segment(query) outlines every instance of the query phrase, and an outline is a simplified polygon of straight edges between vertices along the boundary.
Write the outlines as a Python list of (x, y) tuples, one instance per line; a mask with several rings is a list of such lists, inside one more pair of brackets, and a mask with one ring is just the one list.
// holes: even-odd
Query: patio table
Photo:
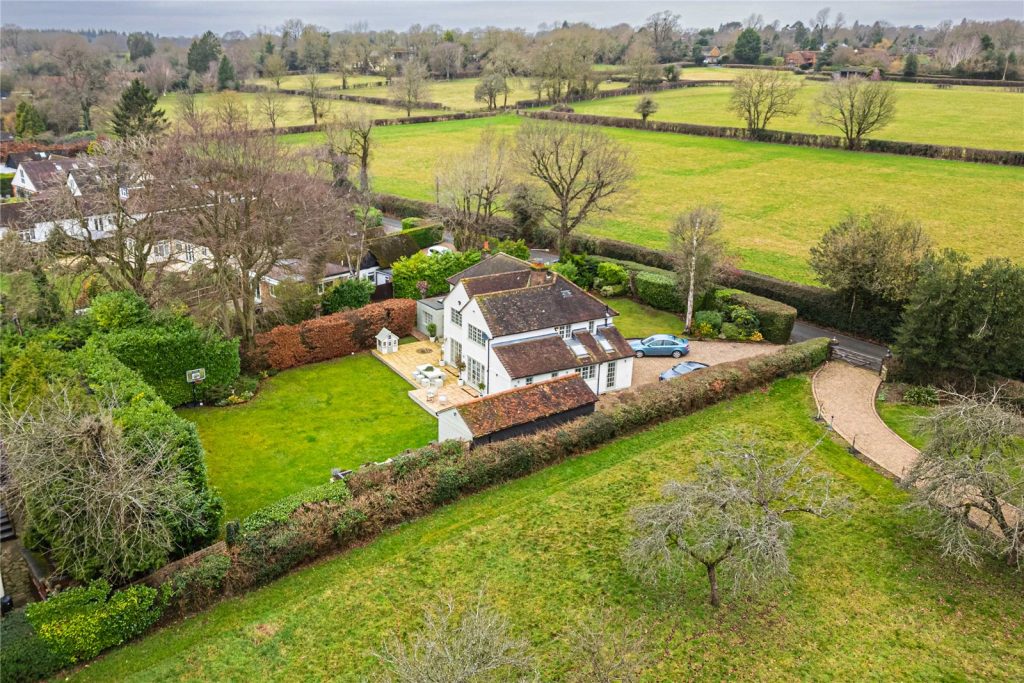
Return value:
[(417, 366), (416, 370), (424, 377), (431, 380), (438, 379), (443, 379), (444, 375), (444, 371), (439, 367), (427, 364), (423, 365)]

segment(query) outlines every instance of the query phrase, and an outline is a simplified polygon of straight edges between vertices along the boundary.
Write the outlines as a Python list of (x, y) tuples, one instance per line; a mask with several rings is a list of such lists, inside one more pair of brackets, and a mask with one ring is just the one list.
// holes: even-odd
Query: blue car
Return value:
[(668, 380), (708, 367), (706, 364), (694, 361), (688, 361), (676, 365), (659, 375), (659, 381)]
[(669, 334), (656, 334), (641, 340), (630, 340), (630, 344), (637, 358), (642, 358), (646, 356), (669, 356), (677, 358), (689, 354), (689, 345), (686, 339)]

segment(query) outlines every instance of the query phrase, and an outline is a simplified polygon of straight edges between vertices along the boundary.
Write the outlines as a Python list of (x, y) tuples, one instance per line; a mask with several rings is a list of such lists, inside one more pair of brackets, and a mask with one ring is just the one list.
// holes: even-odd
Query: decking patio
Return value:
[[(479, 396), (479, 392), (467, 386), (458, 386), (458, 370), (452, 366), (440, 366), (441, 354), (441, 346), (438, 342), (419, 341), (400, 345), (396, 352), (385, 354), (373, 351), (375, 357), (411, 384), (415, 388), (407, 393), (411, 399), (432, 415), (445, 408), (463, 404)], [(431, 365), (443, 371), (443, 385), (439, 387), (423, 387), (414, 377), (417, 368), (424, 365)]]

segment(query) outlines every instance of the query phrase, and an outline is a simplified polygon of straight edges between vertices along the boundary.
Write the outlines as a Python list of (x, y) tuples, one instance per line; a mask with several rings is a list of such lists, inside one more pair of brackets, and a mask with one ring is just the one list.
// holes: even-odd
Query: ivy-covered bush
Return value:
[(339, 281), (323, 294), (321, 304), (322, 312), (327, 315), (346, 310), (361, 308), (369, 304), (376, 287), (372, 280), (357, 278), (348, 278)]
[(47, 678), (61, 669), (66, 662), (52, 650), (48, 643), (39, 636), (27, 618), (24, 609), (18, 609), (4, 616), (0, 623), (0, 681), (7, 683), (30, 683)]
[(142, 633), (158, 620), (163, 610), (163, 601), (158, 590), (147, 586), (137, 585), (112, 593), (107, 581), (99, 580), (85, 586), (67, 589), (42, 602), (32, 603), (26, 607), (26, 617), (39, 637), (64, 665), (92, 659), (106, 649), (119, 645)]
[(676, 280), (672, 277), (646, 272), (641, 272), (636, 274), (634, 282), (637, 297), (641, 302), (658, 309), (681, 313), (685, 308), (685, 302), (680, 295)]
[(394, 294), (396, 298), (421, 299), (421, 293), (417, 285), (421, 282), (427, 282), (426, 296), (437, 296), (449, 292), (448, 278), (480, 261), (482, 255), (476, 251), (458, 253), (452, 252), (428, 255), (421, 252), (401, 259), (394, 263), (392, 267)]

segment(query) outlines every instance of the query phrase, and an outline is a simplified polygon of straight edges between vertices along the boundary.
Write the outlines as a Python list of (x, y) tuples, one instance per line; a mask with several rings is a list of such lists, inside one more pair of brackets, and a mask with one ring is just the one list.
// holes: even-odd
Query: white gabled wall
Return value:
[(457, 408), (450, 408), (437, 413), (438, 423), (438, 441), (441, 442), (448, 440), (472, 441), (473, 437), (472, 432), (459, 413)]

